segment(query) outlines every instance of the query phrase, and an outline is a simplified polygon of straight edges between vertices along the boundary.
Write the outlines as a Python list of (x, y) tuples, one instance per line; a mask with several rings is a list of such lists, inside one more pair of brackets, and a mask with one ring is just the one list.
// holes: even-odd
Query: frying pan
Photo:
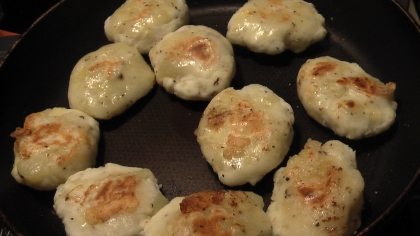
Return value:
[[(377, 227), (401, 202), (419, 175), (420, 158), (418, 154), (420, 126), (419, 97), (420, 81), (420, 35), (418, 29), (393, 2), (380, 0), (363, 1), (321, 0), (310, 0), (326, 19), (327, 37), (300, 54), (288, 52), (273, 56), (254, 53), (244, 48), (234, 46), (237, 73), (232, 82), (233, 87), (239, 89), (248, 84), (258, 83), (268, 87), (290, 103), (295, 113), (295, 136), (289, 152), (280, 166), (284, 166), (289, 156), (298, 153), (309, 138), (325, 142), (332, 139), (340, 140), (356, 150), (358, 168), (365, 180), (365, 200), (361, 226), (358, 233), (362, 235), (375, 234)], [(110, 1), (94, 0), (66, 0), (57, 5), (39, 20), (26, 32), (7, 57), (0, 70), (0, 108), (1, 114), (0, 137), (0, 203), (1, 215), (15, 234), (30, 235), (65, 235), (64, 227), (52, 208), (54, 191), (39, 191), (17, 184), (10, 174), (13, 163), (13, 139), (8, 136), (17, 127), (21, 127), (26, 115), (54, 107), (68, 107), (67, 92), (69, 76), (74, 65), (82, 56), (109, 43), (103, 32), (103, 23), (123, 2), (123, 0)], [(156, 85), (152, 91), (123, 114), (108, 121), (100, 121), (101, 138), (97, 160), (98, 167), (109, 162), (151, 169), (162, 185), (162, 190), (168, 199), (210, 189), (215, 190), (226, 189), (203, 158), (193, 133), (207, 103), (183, 101), (167, 93)], [(397, 120), (389, 130), (377, 136), (363, 140), (351, 141), (337, 136), (308, 117), (296, 95), (296, 76), (301, 65), (308, 59), (326, 55), (357, 63), (369, 73), (385, 82), (397, 83), (396, 99), (398, 103)], [(187, 1), (191, 12), (191, 24), (202, 24), (213, 28), (225, 35), (229, 18), (246, 1), (240, 0), (225, 1), (221, 0), (203, 1)], [(263, 178), (256, 186), (240, 186), (232, 189), (253, 191), (263, 196), (266, 206), (270, 203), (273, 173), (278, 167)]]

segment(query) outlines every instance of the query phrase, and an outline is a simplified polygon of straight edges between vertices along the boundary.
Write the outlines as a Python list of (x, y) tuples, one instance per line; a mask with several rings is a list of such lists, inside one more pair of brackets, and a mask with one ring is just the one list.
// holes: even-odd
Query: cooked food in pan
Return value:
[(309, 139), (300, 153), (291, 157), (287, 162), (287, 166), (279, 169), (274, 175), (274, 188), (272, 196), (272, 202), (269, 206), (267, 212), (271, 220), (273, 228), (273, 235), (277, 236), (300, 235), (319, 235), (332, 236), (353, 235), (361, 224), (360, 215), (363, 205), (364, 180), (357, 168), (355, 156), (355, 152), (348, 146), (336, 140), (329, 141), (322, 145), (319, 141)]
[(104, 46), (93, 52), (89, 53), (80, 59), (75, 66), (70, 76), (68, 94), (69, 104), (71, 108), (80, 110), (98, 119), (109, 119), (122, 113), (137, 101), (151, 91), (155, 83), (155, 75), (136, 48), (123, 43), (115, 43)]
[(147, 54), (155, 43), (168, 33), (176, 30), (182, 26), (188, 24), (189, 20), (189, 10), (185, 0), (128, 0), (118, 8), (111, 16), (106, 19), (104, 27), (105, 33), (108, 39), (113, 42), (123, 42), (135, 47), (143, 54)]
[(186, 236), (193, 235), (201, 236), (214, 235), (229, 235), (234, 236), (238, 235), (247, 236), (258, 236), (271, 235), (271, 225), (267, 215), (262, 209), (264, 204), (262, 198), (258, 195), (252, 192), (236, 191), (205, 191), (190, 195), (186, 197), (176, 197), (158, 213), (154, 215), (145, 228), (145, 236), (157, 236), (180, 235)]
[(40, 190), (53, 190), (60, 184), (64, 183), (70, 175), (95, 165), (100, 132), (98, 122), (88, 115), (78, 110), (61, 108), (54, 108), (34, 113), (26, 117), (23, 128), (18, 128), (10, 136), (15, 138), (14, 149), (15, 160), (13, 166), (12, 175), (18, 183)]
[(293, 138), (293, 131), (294, 115), (291, 106), (267, 87), (255, 84), (243, 87), (240, 91), (229, 88), (224, 90), (211, 100), (204, 112), (195, 133), (202, 152), (207, 161), (218, 175), (220, 181), (226, 185), (231, 186), (242, 185), (248, 183), (254, 185), (268, 173), (279, 165), (288, 151)]
[(228, 30), (226, 36), (231, 43), (246, 47), (250, 50), (259, 53), (274, 54), (278, 54), (286, 50), (290, 50), (296, 53), (302, 52), (310, 45), (323, 39), (327, 32), (324, 26), (324, 17), (318, 13), (313, 4), (300, 0), (249, 0), (232, 16), (228, 24)]
[(63, 221), (67, 235), (96, 235), (100, 236), (111, 235), (142, 235), (145, 225), (150, 219), (157, 212), (168, 203), (168, 200), (163, 196), (157, 183), (157, 179), (149, 169), (123, 166), (111, 163), (107, 163), (104, 167), (86, 169), (75, 174), (68, 178), (66, 182), (58, 187), (54, 197), (54, 208), (57, 214)]
[(217, 31), (206, 26), (192, 25), (182, 27), (176, 31), (167, 35), (150, 50), (149, 57), (156, 76), (157, 83), (165, 88), (168, 93), (174, 94), (178, 97), (185, 100), (210, 100), (218, 93), (229, 86), (236, 70), (232, 46), (226, 38)]
[(297, 91), (299, 98), (308, 114), (322, 125), (332, 129), (337, 135), (352, 139), (359, 139), (376, 135), (386, 130), (394, 123), (396, 116), (397, 103), (394, 100), (394, 93), (396, 88), (396, 84), (391, 82), (384, 84), (379, 79), (375, 78), (364, 71), (358, 64), (341, 61), (331, 57), (327, 56), (308, 60), (301, 68), (297, 77)]
[[(234, 55), (232, 44), (243, 46), (256, 53), (277, 54), (287, 50), (298, 54), (325, 37), (324, 18), (311, 3), (297, 0), (249, 0), (226, 22), (225, 14), (239, 8), (236, 3), (213, 5), (192, 22), (210, 25), (189, 25), (189, 10), (184, 0), (128, 0), (106, 20), (104, 25), (106, 37), (114, 42), (86, 55), (78, 61), (71, 73), (68, 90), (68, 99), (71, 109), (59, 108), (50, 109), (28, 116), (23, 127), (10, 134), (16, 141), (14, 146), (15, 158), (12, 175), (20, 183), (39, 190), (55, 190), (54, 209), (63, 222), (68, 235), (330, 235), (352, 235), (360, 226), (360, 213), (363, 206), (364, 180), (356, 166), (355, 151), (335, 139), (324, 144), (309, 139), (302, 151), (289, 159), (286, 166), (277, 170), (287, 154), (294, 137), (294, 113), (290, 105), (266, 86), (251, 84), (239, 90), (229, 87), (236, 72), (235, 57), (242, 63), (239, 67), (256, 66), (258, 73), (275, 73), (292, 70), (295, 62), (309, 55), (297, 55), (288, 58), (279, 65), (268, 56), (245, 53)], [(161, 191), (156, 178), (150, 170), (109, 163), (102, 167), (94, 168), (100, 134), (97, 119), (110, 119), (120, 114), (151, 91), (156, 81), (169, 93), (185, 100), (209, 101), (195, 132), (197, 143), (203, 154), (191, 152), (196, 158), (203, 156), (216, 174), (210, 176), (210, 183), (218, 178), (227, 188), (218, 192), (209, 190), (184, 197), (175, 197), (170, 203)], [(278, 84), (273, 80), (265, 81), (276, 85), (276, 91), (296, 92), (306, 111), (312, 118), (341, 136), (351, 139), (360, 139), (384, 132), (394, 123), (397, 104), (394, 100), (395, 83), (383, 83), (367, 73), (357, 65), (325, 56), (307, 61), (300, 69), (297, 79), (297, 90), (285, 88), (290, 81)], [(262, 198), (249, 190), (271, 194), (265, 183), (256, 184), (270, 171), (275, 174), (272, 201), (265, 214)], [(247, 69), (238, 74), (239, 85), (255, 81)], [(190, 186), (182, 190), (172, 178), (168, 196), (191, 190)], [(313, 54), (330, 54), (336, 47), (333, 36), (327, 46)], [(181, 146), (177, 137), (169, 137), (157, 145)], [(153, 110), (143, 109), (135, 122), (153, 117)], [(114, 124), (110, 125), (112, 130), (106, 129), (106, 146), (115, 139)], [(203, 103), (183, 103), (187, 110), (200, 109)], [(103, 158), (120, 160), (120, 156), (106, 150)], [(226, 37), (210, 27), (220, 27), (228, 26)], [(312, 134), (295, 125), (299, 138)], [(213, 13), (223, 8), (223, 23), (218, 20), (219, 15)], [(160, 103), (160, 92), (149, 94)], [(153, 166), (167, 161), (161, 161), (145, 162)], [(149, 55), (150, 67), (141, 54)], [(179, 124), (178, 120), (166, 126), (172, 128)], [(330, 25), (340, 23), (331, 17)], [(173, 117), (180, 111), (171, 110)], [(155, 130), (165, 133), (166, 129)]]

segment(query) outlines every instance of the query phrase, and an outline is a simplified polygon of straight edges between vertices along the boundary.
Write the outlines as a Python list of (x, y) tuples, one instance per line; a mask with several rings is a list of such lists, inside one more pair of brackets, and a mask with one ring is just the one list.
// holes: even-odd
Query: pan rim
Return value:
[[(382, 223), (399, 207), (403, 204), (406, 198), (411, 192), (413, 188), (418, 182), (420, 178), (420, 167), (411, 180), (409, 184), (399, 196), (396, 201), (390, 205), (384, 213), (370, 224), (359, 232), (358, 235), (364, 235), (370, 233), (375, 229)], [(32, 29), (35, 26), (47, 15), (67, 0), (61, 0), (49, 9), (43, 14), (29, 27), (13, 45), (12, 47), (0, 63), (0, 70), (1, 70), (5, 62), (11, 53), (13, 53), (14, 49), (20, 42)], [(396, 0), (392, 0), (395, 6), (401, 10), (410, 20), (415, 28), (420, 34), (420, 24), (399, 4)], [(5, 215), (0, 206), (0, 215), (3, 220), (11, 230), (14, 234), (21, 234), (20, 230), (16, 228), (14, 224), (7, 219), (9, 218)]]

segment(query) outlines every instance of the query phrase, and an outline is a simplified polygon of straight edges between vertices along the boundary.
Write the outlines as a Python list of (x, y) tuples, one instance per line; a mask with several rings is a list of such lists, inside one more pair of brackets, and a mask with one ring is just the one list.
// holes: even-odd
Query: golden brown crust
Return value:
[(77, 191), (78, 187), (75, 188), (66, 195), (66, 201), (70, 200), (81, 205), (89, 204), (91, 206), (86, 209), (85, 215), (87, 223), (94, 224), (104, 222), (111, 218), (112, 216), (122, 212), (130, 212), (136, 208), (140, 202), (135, 193), (136, 187), (139, 181), (137, 176), (126, 176), (123, 178), (116, 176), (110, 179), (99, 185), (93, 184), (89, 186), (82, 196), (73, 196), (72, 191)]
[[(49, 123), (36, 124), (36, 119), (42, 119), (42, 113), (34, 113), (26, 117), (23, 128), (18, 127), (10, 136), (16, 139), (14, 144), (14, 148), (21, 156), (23, 160), (29, 159), (33, 153), (37, 152), (37, 150), (42, 150), (46, 148), (55, 146), (66, 147), (71, 147), (67, 152), (63, 153), (57, 159), (57, 164), (60, 166), (64, 165), (73, 155), (76, 151), (80, 143), (84, 143), (90, 147), (91, 145), (87, 136), (86, 133), (81, 130), (71, 130), (72, 132), (63, 129), (63, 124), (58, 121)], [(77, 138), (70, 133), (77, 132)]]
[(300, 69), (297, 79), (297, 90), (298, 96), (304, 107), (308, 115), (324, 126), (333, 130), (337, 135), (351, 139), (360, 139), (370, 137), (386, 131), (395, 121), (397, 105), (394, 99), (394, 95), (396, 88), (396, 84), (391, 82), (385, 84), (381, 81), (365, 72), (358, 64), (339, 60), (334, 58), (325, 56), (314, 59), (307, 60)]
[(337, 84), (345, 86), (348, 85), (357, 87), (359, 89), (365, 93), (369, 95), (388, 97), (389, 96), (393, 96), (394, 92), (396, 88), (396, 84), (392, 82), (390, 82), (384, 85), (376, 82), (372, 80), (365, 76), (359, 76), (355, 77), (343, 77), (337, 80)]
[(363, 193), (364, 183), (363, 178), (357, 169), (355, 152), (348, 146), (337, 140), (328, 141), (323, 145), (317, 141), (309, 139), (301, 152), (289, 159), (287, 166), (276, 172), (274, 179), (273, 201), (267, 210), (273, 226), (273, 235), (353, 235), (360, 225), (360, 215), (363, 205)]
[[(238, 228), (244, 232), (245, 230), (245, 225), (240, 224), (235, 218), (235, 214), (243, 214), (240, 210), (241, 204), (244, 204), (245, 199), (241, 197), (242, 195), (237, 194), (233, 192), (229, 192), (222, 190), (217, 192), (208, 190), (185, 197), (180, 204), (180, 210), (185, 217), (192, 217), (193, 221), (191, 223), (192, 231), (197, 235), (203, 235), (225, 236), (232, 235), (231, 227)], [(244, 194), (243, 197), (248, 195)]]
[[(232, 97), (233, 102), (236, 106), (230, 110), (219, 110), (215, 107), (209, 110), (207, 116), (209, 128), (217, 131), (222, 128), (227, 124), (231, 125), (233, 130), (231, 134), (228, 135), (226, 143), (223, 153), (223, 158), (230, 159), (235, 155), (243, 153), (247, 146), (251, 144), (252, 139), (261, 139), (269, 135), (269, 131), (266, 123), (267, 121), (266, 115), (264, 111), (254, 109), (252, 103), (246, 99), (240, 99)], [(247, 133), (252, 135), (243, 135)], [(268, 151), (268, 149), (264, 149), (264, 151)]]
[(208, 190), (203, 192), (202, 192), (190, 195), (190, 196), (185, 197), (181, 203), (180, 204), (180, 209), (183, 214), (188, 214), (192, 212), (201, 211), (203, 211), (213, 205), (220, 205), (223, 200), (225, 197), (226, 191), (222, 191), (224, 190), (217, 192)]
[(228, 229), (223, 230), (221, 226), (221, 224), (225, 221), (227, 216), (224, 214), (220, 215), (216, 214), (209, 217), (204, 217), (198, 218), (192, 222), (192, 228), (196, 235), (200, 235), (207, 236), (205, 235), (223, 236), (227, 236), (231, 235), (231, 233)]
[[(337, 189), (344, 189), (347, 193), (352, 191), (351, 187), (345, 186), (346, 182), (342, 181), (343, 175), (343, 168), (328, 162), (325, 162), (315, 170), (296, 166), (285, 172), (286, 181), (292, 181), (293, 187), (297, 191), (295, 196), (301, 198), (310, 208), (314, 213), (319, 212), (329, 212), (319, 218), (319, 223), (336, 222), (340, 222), (344, 216), (343, 212), (347, 211), (346, 207), (350, 207), (339, 201), (341, 196), (337, 196)], [(311, 145), (305, 145), (305, 151), (308, 156), (307, 163), (321, 161), (323, 155), (327, 155), (323, 152), (315, 149), (319, 149)], [(338, 230), (345, 232), (347, 229), (347, 225), (336, 227), (323, 227), (322, 231), (332, 232)], [(309, 178), (302, 179), (298, 176), (308, 172), (312, 172)], [(289, 197), (291, 193), (287, 189), (285, 197)], [(317, 169), (322, 169), (322, 171)]]
[(316, 76), (320, 76), (325, 75), (333, 71), (337, 68), (337, 64), (333, 62), (318, 62), (314, 68), (312, 69), (311, 74), (311, 75)]
[(155, 5), (151, 3), (144, 4), (143, 2), (143, 7), (140, 12), (137, 13), (139, 14), (134, 14), (134, 12), (130, 12), (131, 20), (134, 21), (138, 21), (144, 19), (149, 19), (151, 14), (151, 12), (155, 7)]
[(192, 60), (200, 62), (206, 66), (211, 66), (217, 63), (217, 55), (219, 55), (218, 50), (217, 44), (212, 40), (208, 38), (200, 36), (193, 36), (195, 37), (190, 37), (182, 41), (178, 41), (169, 53), (168, 58), (169, 60), (177, 58), (181, 60), (187, 62)]
[(231, 159), (235, 154), (239, 154), (244, 152), (245, 148), (251, 143), (251, 139), (250, 138), (244, 137), (235, 136), (229, 133), (228, 138), (226, 143), (226, 147), (224, 149), (223, 153), (223, 157), (227, 159)]
[(340, 184), (340, 180), (339, 173), (343, 169), (340, 167), (338, 168), (334, 166), (330, 166), (325, 172), (325, 176), (321, 177), (322, 182), (314, 181), (312, 182), (308, 181), (307, 183), (303, 184), (299, 182), (294, 182), (300, 196), (309, 204), (315, 206), (322, 207), (330, 197), (331, 189), (338, 188)]
[[(322, 208), (326, 205), (331, 203), (326, 203), (333, 198), (331, 195), (331, 191), (335, 189), (339, 189), (341, 184), (340, 180), (341, 176), (340, 172), (343, 170), (341, 167), (337, 167), (333, 165), (325, 167), (325, 170), (316, 174), (313, 171), (314, 175), (310, 180), (303, 181), (298, 177), (303, 173), (299, 173), (307, 171), (305, 168), (301, 168), (295, 167), (288, 170), (286, 174), (287, 178), (292, 182), (297, 190), (298, 196), (304, 199), (307, 204), (312, 206), (314, 210), (318, 208)], [(309, 158), (307, 162), (317, 161), (323, 153), (319, 153), (314, 150), (312, 146), (306, 145), (305, 150)]]
[(232, 111), (221, 111), (217, 110), (215, 107), (209, 111), (208, 118), (208, 124), (209, 128), (216, 130), (218, 130), (223, 127), (228, 117), (232, 115)]
[[(283, 4), (283, 0), (270, 0), (268, 1), (269, 5), (262, 6), (256, 10), (262, 19), (270, 19), (276, 17), (276, 19), (279, 19), (279, 22), (285, 22), (289, 21), (292, 17), (292, 13), (291, 15), (287, 10), (287, 6)], [(282, 8), (273, 10), (272, 4), (273, 5), (281, 6)], [(255, 12), (249, 12), (248, 14), (253, 15), (251, 14)]]
[(254, 110), (252, 104), (249, 100), (245, 99), (239, 99), (232, 97), (232, 102), (236, 105), (232, 110), (218, 110), (217, 107), (210, 109), (208, 115), (207, 114), (209, 128), (217, 130), (221, 128), (227, 122), (234, 126), (242, 127), (246, 127), (251, 132), (259, 135), (267, 129), (266, 125), (264, 122), (265, 115), (264, 111), (260, 110)]
[(91, 72), (93, 72), (97, 70), (102, 70), (106, 71), (107, 76), (110, 77), (117, 69), (117, 68), (121, 63), (121, 61), (116, 61), (104, 60), (92, 66), (88, 69)]
[[(388, 83), (384, 85), (373, 80), (366, 76), (351, 76), (347, 77), (338, 78), (337, 83), (342, 86), (353, 86), (359, 89), (368, 95), (381, 96), (387, 97), (389, 96), (393, 96), (394, 92), (396, 88), (396, 84), (392, 82)], [(324, 76), (336, 70), (338, 65), (334, 62), (330, 61), (322, 61), (316, 63), (309, 73), (310, 77), (317, 77)], [(298, 81), (298, 85), (302, 84), (301, 83), (301, 79), (307, 77), (305, 71), (301, 71), (299, 75)]]

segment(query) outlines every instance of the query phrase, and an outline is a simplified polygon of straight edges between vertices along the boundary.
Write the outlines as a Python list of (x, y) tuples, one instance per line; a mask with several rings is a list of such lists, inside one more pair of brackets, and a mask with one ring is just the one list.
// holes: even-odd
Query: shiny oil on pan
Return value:
[[(238, 89), (252, 83), (259, 83), (268, 87), (291, 104), (295, 114), (295, 136), (288, 157), (299, 152), (309, 137), (323, 142), (337, 138), (356, 150), (358, 167), (365, 180), (365, 202), (359, 234), (375, 234), (379, 224), (399, 203), (418, 175), (420, 160), (416, 154), (420, 143), (418, 136), (420, 132), (419, 92), (420, 86), (420, 35), (415, 26), (393, 2), (380, 0), (360, 1), (312, 0), (317, 9), (326, 18), (327, 37), (301, 54), (287, 52), (274, 56), (253, 53), (243, 48), (234, 46), (237, 73), (232, 82), (232, 86)], [(67, 91), (70, 72), (77, 61), (84, 55), (108, 43), (103, 31), (104, 20), (124, 1), (68, 0), (60, 3), (31, 27), (9, 54), (0, 71), (0, 109), (1, 113), (0, 202), (1, 215), (15, 233), (26, 235), (65, 235), (64, 227), (52, 208), (54, 191), (41, 192), (17, 184), (10, 174), (13, 163), (13, 139), (8, 136), (17, 127), (22, 125), (25, 117), (31, 113), (54, 107), (68, 107)], [(151, 169), (163, 186), (162, 190), (169, 199), (209, 189), (216, 190), (228, 188), (220, 183), (210, 167), (204, 160), (193, 133), (207, 103), (183, 101), (168, 94), (156, 85), (151, 92), (122, 115), (107, 121), (100, 121), (101, 136), (98, 166), (108, 162)], [(385, 82), (397, 83), (396, 98), (398, 105), (396, 122), (386, 133), (357, 142), (340, 138), (308, 117), (296, 95), (296, 76), (301, 65), (308, 59), (320, 56), (330, 56), (347, 61), (356, 62), (369, 73)], [(245, 1), (200, 1), (187, 1), (191, 11), (191, 24), (202, 24), (213, 28), (225, 35), (229, 18)], [(263, 196), (266, 206), (270, 201), (273, 171), (254, 187), (248, 185), (234, 188), (253, 191)], [(281, 165), (285, 165), (287, 158)]]

